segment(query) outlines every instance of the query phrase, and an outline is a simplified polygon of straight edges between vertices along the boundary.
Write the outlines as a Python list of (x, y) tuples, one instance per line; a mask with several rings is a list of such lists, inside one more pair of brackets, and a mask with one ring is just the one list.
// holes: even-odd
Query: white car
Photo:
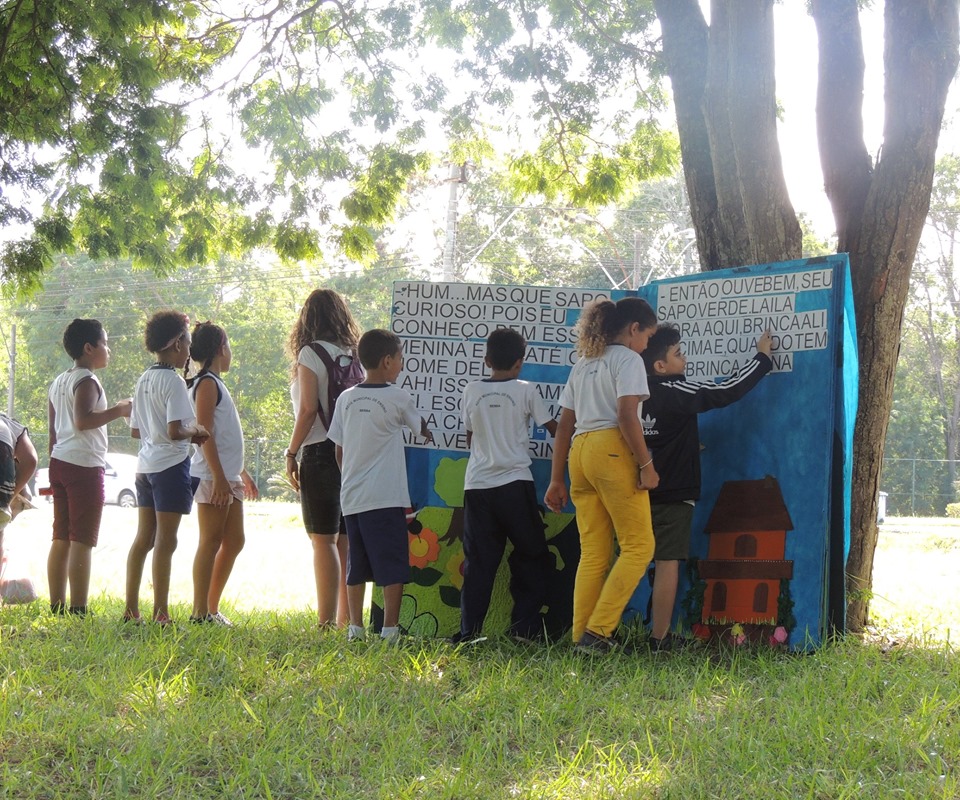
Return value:
[[(136, 492), (135, 483), (137, 460), (136, 456), (124, 454), (108, 453), (106, 457), (105, 480), (105, 501), (109, 504), (115, 504), (125, 508), (131, 508), (136, 506)], [(47, 467), (37, 470), (35, 478), (36, 495), (52, 500)]]

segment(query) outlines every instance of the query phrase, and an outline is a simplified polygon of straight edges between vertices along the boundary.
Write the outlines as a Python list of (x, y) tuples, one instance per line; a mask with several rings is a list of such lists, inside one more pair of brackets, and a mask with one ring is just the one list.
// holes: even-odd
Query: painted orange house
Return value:
[(776, 624), (781, 580), (793, 578), (793, 562), (785, 559), (786, 533), (794, 528), (777, 480), (770, 475), (760, 480), (730, 481), (724, 483), (705, 529), (710, 538), (707, 558), (698, 562), (699, 577), (706, 582), (701, 619), (705, 622), (718, 621), (763, 624)]

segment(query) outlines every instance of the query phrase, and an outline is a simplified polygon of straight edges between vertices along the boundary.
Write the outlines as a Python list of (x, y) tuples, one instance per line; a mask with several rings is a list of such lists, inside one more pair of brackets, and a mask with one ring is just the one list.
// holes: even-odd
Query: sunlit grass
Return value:
[[(85, 619), (51, 617), (44, 603), (0, 608), (0, 798), (477, 798), (912, 798), (960, 797), (960, 662), (943, 633), (955, 617), (955, 595), (939, 593), (939, 571), (957, 573), (950, 528), (935, 533), (897, 532), (882, 540), (875, 605), (883, 608), (883, 624), (863, 641), (850, 637), (805, 656), (765, 650), (690, 650), (666, 656), (582, 657), (565, 643), (527, 648), (497, 638), (467, 649), (428, 639), (393, 648), (374, 640), (349, 644), (341, 632), (320, 633), (310, 610), (251, 610), (249, 600), (224, 608), (237, 624), (234, 629), (180, 624), (171, 630), (120, 624), (120, 601), (107, 593), (94, 600), (95, 616)], [(305, 551), (308, 545), (285, 528), (271, 528), (264, 516), (255, 534)], [(181, 594), (173, 612), (184, 620), (190, 611)], [(909, 563), (913, 588), (900, 581)], [(259, 578), (263, 594), (274, 584)]]

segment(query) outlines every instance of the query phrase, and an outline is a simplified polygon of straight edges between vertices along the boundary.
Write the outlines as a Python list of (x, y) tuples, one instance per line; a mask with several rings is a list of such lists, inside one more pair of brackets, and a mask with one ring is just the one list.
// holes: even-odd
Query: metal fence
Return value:
[[(956, 463), (951, 471), (951, 462), (943, 459), (897, 458), (885, 458), (879, 488), (886, 493), (886, 516), (917, 516), (946, 517), (946, 506), (958, 500), (957, 492), (953, 484), (953, 476), (956, 472)], [(286, 484), (284, 455), (288, 439), (247, 438), (245, 442), (246, 466), (264, 498), (291, 499), (295, 496)], [(114, 437), (111, 441), (111, 451), (136, 454), (136, 441), (128, 438)], [(30, 432), (40, 456), (40, 466), (47, 466), (47, 434)]]
[(891, 516), (926, 516), (939, 517), (946, 516), (946, 506), (957, 501), (957, 492), (953, 484), (956, 473), (956, 463), (941, 459), (899, 458), (884, 458), (880, 489), (887, 493), (886, 515)]

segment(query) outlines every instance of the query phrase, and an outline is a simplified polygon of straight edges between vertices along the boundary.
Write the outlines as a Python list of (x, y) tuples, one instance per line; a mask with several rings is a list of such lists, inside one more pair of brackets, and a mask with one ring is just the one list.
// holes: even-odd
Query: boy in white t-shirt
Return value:
[(336, 444), (336, 456), (342, 472), (341, 489), (341, 506), (349, 542), (347, 589), (349, 612), (348, 639), (364, 638), (363, 605), (366, 582), (373, 581), (384, 590), (384, 621), (381, 637), (394, 642), (399, 638), (399, 613), (404, 584), (409, 580), (408, 534), (405, 512), (410, 503), (406, 473), (402, 428), (407, 427), (432, 443), (433, 438), (409, 393), (394, 384), (403, 366), (402, 343), (391, 331), (375, 329), (364, 334), (358, 342), (358, 356), (366, 372), (366, 381), (343, 392), (338, 399), (327, 436)]
[[(108, 407), (105, 392), (94, 371), (106, 367), (110, 359), (107, 333), (98, 319), (73, 319), (64, 331), (62, 344), (75, 366), (57, 375), (48, 390), (49, 478), (53, 501), (53, 534), (47, 564), (51, 612), (86, 616), (93, 547), (97, 545), (105, 497), (104, 473), (108, 446), (107, 423), (130, 415), (132, 400), (128, 398)], [(71, 602), (67, 607), (68, 582)]]
[(508, 559), (511, 575), (510, 590), (513, 601), (509, 634), (517, 640), (528, 641), (543, 637), (542, 609), (551, 562), (545, 539), (545, 527), (533, 482), (529, 452), (530, 422), (546, 427), (552, 435), (557, 427), (533, 384), (518, 379), (526, 352), (526, 340), (514, 329), (500, 328), (488, 336), (485, 363), (492, 373), (490, 378), (469, 383), (464, 389), (462, 412), (470, 454), (465, 478), (464, 511), (464, 579), (461, 595), (461, 628), (453, 643), (479, 638), (489, 606), (494, 582), (508, 538), (514, 547)]

